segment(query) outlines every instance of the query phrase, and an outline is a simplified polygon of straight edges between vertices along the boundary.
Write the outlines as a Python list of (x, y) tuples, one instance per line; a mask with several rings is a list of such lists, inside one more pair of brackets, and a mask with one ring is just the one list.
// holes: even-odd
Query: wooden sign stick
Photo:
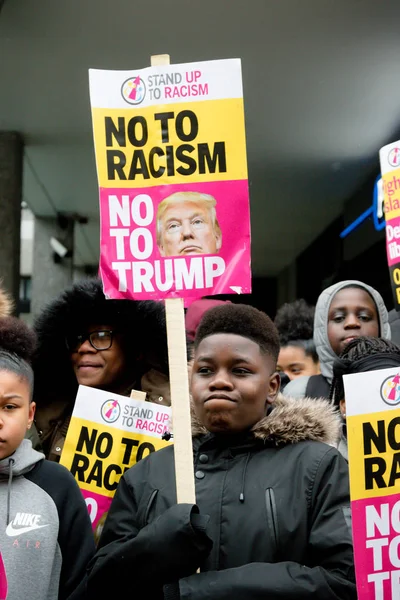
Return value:
[(140, 391), (133, 389), (132, 389), (130, 394), (130, 398), (136, 400), (145, 401), (146, 399), (146, 392)]
[[(190, 404), (188, 373), (184, 305), (182, 299), (178, 298), (165, 299), (166, 313), (169, 367), (173, 428), (175, 467), (177, 498), (177, 503), (195, 503), (195, 486), (191, 427)], [(170, 64), (170, 55), (151, 55), (151, 66)]]

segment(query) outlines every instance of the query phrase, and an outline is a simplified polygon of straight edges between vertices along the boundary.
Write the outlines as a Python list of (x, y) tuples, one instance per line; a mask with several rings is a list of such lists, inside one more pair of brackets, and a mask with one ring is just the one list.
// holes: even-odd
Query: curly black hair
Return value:
[(313, 338), (313, 334), (315, 307), (310, 305), (303, 299), (299, 299), (293, 302), (283, 304), (277, 311), (274, 323), (278, 331), (281, 345), (286, 346), (291, 342), (297, 340), (307, 340)]
[(299, 299), (293, 302), (283, 304), (276, 313), (274, 323), (278, 330), (280, 343), (281, 347), (292, 346), (296, 346), (302, 348), (307, 356), (311, 356), (314, 362), (318, 363), (319, 359), (313, 339), (313, 334), (315, 307), (310, 305), (303, 299)]
[(7, 371), (15, 374), (28, 382), (31, 392), (33, 391), (33, 371), (30, 363), (31, 363), (36, 344), (36, 337), (34, 332), (28, 325), (18, 318), (9, 316), (0, 319), (0, 370)]
[(11, 316), (0, 318), (0, 349), (3, 351), (18, 355), (22, 359), (29, 363), (31, 362), (36, 345), (36, 336), (34, 331), (22, 320)]
[(132, 382), (139, 381), (142, 374), (152, 367), (168, 375), (168, 356), (165, 308), (161, 301), (111, 300), (105, 297), (101, 280), (97, 278), (87, 278), (79, 281), (61, 292), (59, 296), (47, 304), (36, 318), (34, 324), (38, 340), (37, 348), (32, 361), (35, 375), (35, 397), (42, 406), (53, 402), (55, 397), (63, 397), (73, 406), (78, 386), (71, 364), (70, 355), (66, 343), (67, 336), (84, 332), (89, 325), (95, 324), (110, 325), (122, 334), (123, 349), (126, 359), (127, 367), (132, 376)]
[(373, 337), (360, 337), (351, 341), (343, 350), (333, 365), (333, 378), (329, 396), (331, 401), (336, 405), (345, 397), (343, 379), (343, 375), (380, 369), (389, 368), (393, 366), (400, 366), (400, 347), (392, 341), (383, 338)]
[(275, 363), (278, 357), (280, 347), (279, 342), (278, 332), (270, 317), (263, 312), (249, 305), (231, 303), (224, 305), (215, 307), (209, 310), (204, 314), (196, 333), (194, 344), (195, 350), (204, 338), (211, 335), (221, 333), (230, 333), (249, 338), (259, 345), (262, 352), (272, 357)]

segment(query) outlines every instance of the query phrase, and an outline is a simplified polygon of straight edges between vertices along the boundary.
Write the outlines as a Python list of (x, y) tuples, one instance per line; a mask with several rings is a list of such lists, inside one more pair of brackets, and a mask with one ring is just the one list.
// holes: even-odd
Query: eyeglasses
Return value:
[(84, 334), (77, 334), (66, 337), (66, 346), (70, 352), (76, 352), (85, 341), (89, 339), (89, 342), (93, 348), (100, 351), (109, 349), (112, 345), (113, 337), (113, 331), (109, 330), (99, 330), (91, 332)]

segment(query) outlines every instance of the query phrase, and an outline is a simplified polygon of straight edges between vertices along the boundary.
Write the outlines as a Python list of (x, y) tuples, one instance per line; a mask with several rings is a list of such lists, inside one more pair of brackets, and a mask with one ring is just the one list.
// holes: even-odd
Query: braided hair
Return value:
[(338, 406), (341, 400), (345, 398), (343, 379), (343, 375), (400, 366), (400, 347), (393, 342), (384, 338), (372, 337), (358, 337), (350, 342), (344, 349), (334, 363), (333, 368), (333, 378), (329, 397), (332, 403)]

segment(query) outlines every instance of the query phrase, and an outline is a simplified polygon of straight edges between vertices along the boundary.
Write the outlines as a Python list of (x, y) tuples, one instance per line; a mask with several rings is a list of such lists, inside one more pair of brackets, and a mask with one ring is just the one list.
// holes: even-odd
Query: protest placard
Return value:
[(171, 443), (162, 439), (162, 435), (170, 429), (171, 408), (80, 385), (60, 462), (74, 475), (86, 501), (94, 530), (107, 513), (121, 476), (126, 470), (151, 453)]
[(116, 299), (132, 298), (139, 299), (192, 298), (213, 294), (249, 293), (251, 289), (249, 205), (241, 65), (238, 58), (186, 64), (160, 64), (139, 70), (125, 71), (89, 70), (90, 91), (97, 171), (100, 193), (101, 238), (100, 271), (106, 296)]
[(394, 600), (400, 597), (400, 372), (399, 367), (344, 376), (346, 407), (350, 478), (351, 508), (358, 600)]
[(387, 257), (393, 294), (394, 298), (395, 308), (400, 311), (400, 202), (400, 140), (380, 148), (380, 154), (379, 152), (382, 177), (384, 197), (384, 209), (386, 224), (386, 241)]

